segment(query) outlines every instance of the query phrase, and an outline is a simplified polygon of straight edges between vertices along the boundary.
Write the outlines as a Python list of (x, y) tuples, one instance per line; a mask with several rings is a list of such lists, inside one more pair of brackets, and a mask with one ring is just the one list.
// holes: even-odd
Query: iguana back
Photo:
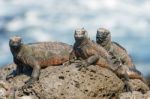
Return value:
[(60, 65), (69, 60), (69, 56), (71, 49), (72, 51), (72, 46), (69, 45), (65, 43), (59, 42), (39, 42), (35, 43), (30, 43), (26, 45), (29, 46), (32, 50), (32, 54), (35, 59), (36, 60), (37, 60), (41, 67), (45, 67), (49, 66)]

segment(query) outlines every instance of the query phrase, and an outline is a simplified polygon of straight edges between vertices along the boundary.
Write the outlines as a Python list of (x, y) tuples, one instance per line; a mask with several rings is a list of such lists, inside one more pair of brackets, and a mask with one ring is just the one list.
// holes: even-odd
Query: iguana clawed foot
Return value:
[(71, 63), (72, 62), (69, 61), (65, 62), (61, 65), (66, 66), (67, 66), (71, 64)]
[(32, 84), (36, 81), (38, 80), (36, 78), (32, 78), (32, 77), (27, 81), (24, 83), (27, 85), (31, 85)]
[(22, 86), (22, 91), (23, 89), (26, 93), (26, 90), (30, 89), (31, 87), (32, 89), (32, 84), (36, 83), (34, 82), (37, 81), (35, 78), (31, 78), (27, 81), (26, 81), (24, 86)]
[(17, 71), (13, 71), (13, 72), (9, 74), (6, 76), (6, 80), (7, 80), (11, 79), (17, 75), (18, 75), (22, 74)]
[(13, 78), (15, 76), (11, 74), (12, 75), (7, 75), (6, 78), (7, 81)]
[(88, 62), (84, 61), (83, 61), (76, 66), (76, 67), (80, 69), (78, 69), (80, 72), (81, 69), (86, 68), (89, 66)]
[(75, 60), (73, 59), (70, 60), (63, 63), (64, 66), (67, 66), (75, 62)]
[(123, 82), (125, 83), (125, 87), (124, 85), (126, 91), (129, 92), (133, 92), (132, 88), (131, 87), (128, 82), (128, 81)]

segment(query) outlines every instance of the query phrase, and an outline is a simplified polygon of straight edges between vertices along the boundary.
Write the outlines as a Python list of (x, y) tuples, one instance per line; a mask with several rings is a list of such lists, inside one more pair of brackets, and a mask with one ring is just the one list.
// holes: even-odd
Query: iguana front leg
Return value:
[(36, 60), (32, 57), (26, 58), (27, 60), (26, 61), (28, 65), (29, 63), (29, 67), (30, 65), (33, 69), (31, 76), (31, 78), (25, 83), (28, 85), (32, 84), (39, 79), (40, 71), (41, 68), (37, 60)]
[(128, 82), (129, 82), (130, 79), (126, 71), (125, 70), (124, 74), (122, 74), (123, 79), (124, 77), (124, 82), (125, 86), (124, 86), (126, 91), (129, 92), (133, 92), (133, 91)]
[(28, 85), (32, 84), (39, 79), (40, 71), (40, 67), (41, 66), (38, 65), (34, 66), (31, 77), (26, 83)]
[(77, 57), (76, 58), (75, 51), (73, 49), (69, 56), (69, 63), (70, 63), (74, 62)]
[(91, 65), (95, 63), (99, 60), (99, 56), (97, 55), (93, 55), (91, 56), (87, 59), (82, 61), (80, 65), (81, 68), (80, 69), (84, 67), (90, 66)]
[(14, 75), (14, 76), (19, 75), (22, 73), (23, 73), (23, 68), (22, 64), (15, 64), (17, 65), (15, 74)]
[(74, 62), (75, 62), (76, 57), (75, 54), (74, 50), (73, 49), (69, 55), (69, 60), (63, 63), (62, 65), (67, 66)]
[(118, 76), (122, 79), (125, 85), (126, 86), (124, 86), (127, 92), (132, 92), (133, 91), (130, 85), (129, 84), (129, 80), (130, 80), (129, 76), (127, 72), (128, 71), (128, 67), (125, 65), (121, 65), (116, 72)]

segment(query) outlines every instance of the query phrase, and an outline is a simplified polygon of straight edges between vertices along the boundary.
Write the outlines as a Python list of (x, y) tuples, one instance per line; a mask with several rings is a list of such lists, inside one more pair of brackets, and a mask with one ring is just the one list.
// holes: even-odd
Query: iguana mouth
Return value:
[(11, 45), (12, 48), (17, 49), (21, 46), (18, 45)]
[(82, 42), (84, 39), (84, 37), (75, 37), (75, 40), (78, 42)]
[(103, 43), (105, 40), (105, 38), (99, 37), (97, 37), (96, 40), (98, 43)]
[(13, 43), (15, 44), (11, 44), (9, 45), (14, 48), (18, 48), (23, 44), (19, 43)]

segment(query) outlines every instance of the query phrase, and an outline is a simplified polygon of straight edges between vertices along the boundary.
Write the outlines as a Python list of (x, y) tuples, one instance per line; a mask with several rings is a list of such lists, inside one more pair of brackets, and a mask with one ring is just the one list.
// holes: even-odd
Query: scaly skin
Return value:
[[(50, 65), (54, 66), (56, 65), (60, 65), (69, 60), (69, 56), (71, 49), (72, 51), (72, 46), (69, 45), (61, 42), (40, 42), (36, 43), (32, 43), (28, 44), (29, 46), (33, 48), (35, 55), (35, 59), (36, 57), (39, 62), (40, 66), (44, 67)], [(39, 54), (36, 54), (37, 53)]]
[(125, 49), (125, 48), (122, 47), (122, 46), (115, 42), (111, 42), (111, 36), (110, 32), (106, 29), (102, 28), (99, 28), (97, 31), (96, 39), (97, 43), (105, 48), (112, 57), (113, 61), (114, 59), (114, 64), (116, 61), (120, 63), (121, 66), (119, 66), (123, 69), (118, 69), (123, 71), (117, 71), (120, 72), (122, 74), (124, 74), (126, 72), (129, 77), (129, 78), (134, 79), (140, 79), (145, 82), (145, 81), (142, 75), (136, 68), (132, 61), (131, 57), (130, 57)]
[(53, 66), (60, 65), (69, 60), (69, 55), (72, 48), (70, 45), (64, 43), (58, 42), (44, 42), (34, 43), (26, 44), (22, 44), (21, 39), (20, 37), (14, 37), (10, 39), (9, 46), (10, 44), (10, 49), (12, 53), (14, 60), (14, 62), (17, 66), (16, 75), (17, 75), (23, 72), (23, 68), (27, 66), (29, 66), (33, 68), (33, 72), (32, 73), (31, 78), (27, 83), (29, 84), (37, 80), (38, 80), (40, 73), (40, 69), (44, 67), (51, 66)]
[(85, 29), (84, 28), (80, 29), (81, 28), (75, 30), (75, 36), (74, 34), (75, 39), (75, 43), (73, 49), (73, 50), (70, 55), (70, 60), (75, 57), (78, 59), (80, 58), (84, 60), (83, 63), (84, 66), (93, 65), (99, 65), (99, 66), (113, 70), (116, 68), (113, 66), (112, 65), (109, 55), (105, 49), (100, 46), (99, 46), (88, 38), (87, 35), (87, 33)]
[[(118, 65), (114, 65), (111, 60), (111, 56), (108, 53), (103, 47), (98, 45), (94, 42), (90, 40), (87, 36), (87, 33), (85, 29), (83, 28), (81, 29), (76, 29), (75, 32), (75, 36), (74, 34), (75, 39), (75, 43), (73, 49), (73, 50), (70, 55), (70, 59), (68, 60), (72, 60), (72, 58), (82, 59), (85, 61), (82, 61), (81, 65), (83, 66), (96, 65), (109, 69), (114, 72), (114, 73), (118, 75), (119, 74), (121, 73), (117, 72), (116, 72), (118, 69)], [(124, 84), (125, 82), (125, 87), (127, 91), (132, 91), (132, 90), (127, 82), (129, 79), (127, 74), (126, 73), (126, 72), (122, 71), (121, 74), (123, 72), (123, 75), (120, 75), (125, 79)], [(120, 69), (122, 69), (121, 67)]]

